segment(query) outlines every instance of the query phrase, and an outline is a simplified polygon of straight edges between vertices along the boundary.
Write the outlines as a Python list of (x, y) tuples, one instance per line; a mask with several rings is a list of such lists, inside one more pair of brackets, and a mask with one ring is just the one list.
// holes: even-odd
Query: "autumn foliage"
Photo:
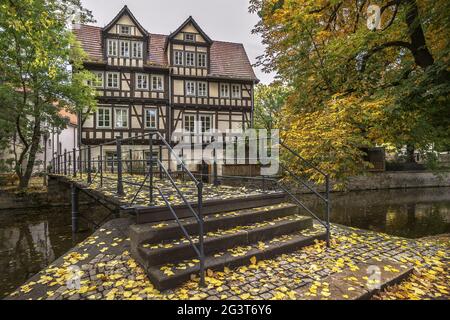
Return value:
[[(362, 172), (370, 165), (364, 161), (363, 147), (383, 146), (394, 149), (407, 145), (409, 150), (426, 152), (443, 149), (450, 145), (450, 119), (449, 102), (450, 80), (448, 65), (449, 57), (450, 5), (449, 1), (409, 0), (377, 1), (328, 0), (250, 0), (250, 10), (261, 17), (253, 32), (260, 34), (266, 47), (265, 54), (259, 58), (259, 63), (268, 71), (276, 71), (282, 81), (292, 88), (278, 120), (284, 141), (306, 158), (311, 160), (334, 178), (341, 179)], [(377, 29), (369, 29), (367, 21), (372, 17), (368, 6), (376, 4), (380, 10), (381, 20)]]

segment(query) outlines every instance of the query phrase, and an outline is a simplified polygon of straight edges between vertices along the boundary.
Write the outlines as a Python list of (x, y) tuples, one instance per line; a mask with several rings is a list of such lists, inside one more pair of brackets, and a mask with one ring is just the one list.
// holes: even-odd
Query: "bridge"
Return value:
[[(113, 212), (127, 213), (134, 217), (136, 223), (129, 228), (133, 256), (147, 272), (150, 279), (158, 289), (171, 288), (198, 274), (200, 283), (204, 284), (205, 270), (239, 266), (253, 257), (263, 259), (301, 248), (323, 238), (329, 246), (330, 240), (330, 177), (284, 144), (280, 143), (280, 174), (275, 177), (257, 176), (235, 176), (219, 174), (215, 157), (210, 170), (193, 170), (186, 165), (182, 156), (174, 150), (174, 144), (168, 142), (160, 132), (153, 131), (143, 135), (124, 139), (120, 137), (106, 143), (78, 148), (55, 155), (52, 160), (50, 178), (71, 186), (72, 231), (77, 233), (80, 216), (79, 207), (79, 193), (84, 193)], [(297, 194), (297, 186), (313, 194), (323, 204), (321, 212), (314, 212)], [(321, 190), (307, 179), (307, 175), (299, 175), (298, 172), (321, 175), (325, 184)], [(177, 165), (173, 171), (168, 164), (173, 160)], [(105, 150), (114, 151), (113, 155), (105, 156)], [(296, 172), (291, 171), (292, 163), (296, 168)], [(194, 150), (194, 139), (189, 140)], [(202, 135), (200, 144), (205, 141)], [(159, 151), (156, 158), (155, 149)], [(163, 159), (163, 152), (167, 158)]]

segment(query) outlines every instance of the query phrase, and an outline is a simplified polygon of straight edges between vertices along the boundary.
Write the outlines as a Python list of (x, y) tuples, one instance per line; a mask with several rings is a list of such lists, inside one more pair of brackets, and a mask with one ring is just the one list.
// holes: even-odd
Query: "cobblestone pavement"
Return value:
[[(269, 260), (257, 261), (251, 258), (247, 265), (231, 270), (226, 268), (218, 273), (208, 270), (206, 279), (207, 287), (199, 287), (197, 278), (192, 279), (177, 289), (160, 292), (156, 290), (147, 278), (143, 269), (138, 266), (129, 253), (129, 241), (125, 232), (129, 222), (124, 220), (113, 220), (70, 252), (39, 273), (18, 289), (7, 299), (140, 299), (310, 299), (320, 294), (320, 299), (348, 299), (352, 296), (344, 291), (351, 291), (352, 287), (347, 288), (338, 295), (329, 293), (328, 288), (329, 284), (323, 280), (331, 274), (337, 274), (341, 272), (355, 273), (354, 281), (355, 285), (366, 286), (368, 279), (359, 269), (358, 264), (369, 261), (379, 261), (385, 270), (392, 272), (401, 272), (390, 265), (395, 263), (400, 269), (414, 266), (414, 274), (400, 284), (389, 288), (377, 295), (375, 299), (446, 299), (450, 297), (449, 291), (450, 275), (448, 268), (449, 258), (449, 240), (408, 240), (387, 235), (338, 226), (333, 226), (332, 231), (333, 239), (331, 248), (326, 248), (325, 243), (320, 242), (292, 253)], [(77, 284), (73, 274), (80, 275), (79, 288), (70, 289), (67, 284)], [(73, 266), (80, 267), (74, 271)]]
[[(92, 174), (92, 183), (88, 185), (86, 173), (83, 177), (77, 176), (76, 178), (67, 176), (70, 179), (86, 186), (90, 189), (98, 191), (108, 196), (116, 199), (125, 204), (131, 203), (135, 197), (133, 205), (138, 205), (147, 206), (149, 200), (148, 187), (144, 187), (139, 192), (140, 186), (145, 179), (144, 175), (137, 175), (123, 174), (125, 196), (118, 197), (116, 193), (117, 187), (117, 174), (105, 173), (103, 176), (103, 184), (100, 183), (100, 174)], [(272, 190), (263, 190), (257, 187), (220, 185), (216, 186), (205, 183), (203, 186), (203, 201), (214, 200), (220, 199), (221, 200), (240, 198), (264, 194), (268, 194), (276, 192)], [(155, 175), (154, 182), (154, 186), (161, 189), (162, 193), (165, 195), (172, 205), (183, 204), (182, 200), (177, 193), (176, 189), (166, 180), (160, 180)], [(176, 180), (176, 184), (188, 201), (197, 202), (198, 189), (190, 179), (183, 180)], [(166, 204), (156, 190), (154, 193), (154, 205), (159, 206), (163, 206)], [(135, 184), (134, 185), (125, 182), (128, 181)], [(148, 179), (145, 184), (148, 186)]]

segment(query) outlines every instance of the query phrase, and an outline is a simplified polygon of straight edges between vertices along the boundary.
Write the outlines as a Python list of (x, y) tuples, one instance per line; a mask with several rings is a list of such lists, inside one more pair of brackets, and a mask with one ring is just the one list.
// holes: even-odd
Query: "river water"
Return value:
[[(445, 233), (450, 233), (450, 188), (425, 188), (419, 189), (370, 191), (332, 194), (332, 208), (331, 221), (337, 223), (358, 228), (376, 231), (409, 238), (415, 238)], [(70, 207), (57, 208), (9, 210), (0, 211), (0, 299), (13, 291), (33, 275), (38, 272), (92, 233), (92, 229), (82, 223), (82, 232), (72, 237)], [(324, 207), (310, 195), (300, 196), (319, 212)]]

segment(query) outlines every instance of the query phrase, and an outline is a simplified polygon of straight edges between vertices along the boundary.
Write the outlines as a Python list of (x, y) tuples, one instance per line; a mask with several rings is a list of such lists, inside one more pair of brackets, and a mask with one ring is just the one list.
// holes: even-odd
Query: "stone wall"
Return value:
[[(58, 206), (70, 206), (71, 202), (71, 185), (60, 181), (55, 177), (49, 176), (48, 183), (47, 192), (23, 193), (0, 192), (0, 210), (11, 209), (37, 208), (41, 207)], [(80, 204), (93, 203), (93, 200), (84, 194), (80, 192)]]
[(352, 191), (356, 190), (393, 189), (400, 188), (410, 188), (433, 187), (450, 187), (450, 172), (435, 173), (431, 172), (415, 171), (402, 171), (397, 172), (386, 172), (374, 173), (363, 176), (352, 177), (348, 184), (348, 189)]

